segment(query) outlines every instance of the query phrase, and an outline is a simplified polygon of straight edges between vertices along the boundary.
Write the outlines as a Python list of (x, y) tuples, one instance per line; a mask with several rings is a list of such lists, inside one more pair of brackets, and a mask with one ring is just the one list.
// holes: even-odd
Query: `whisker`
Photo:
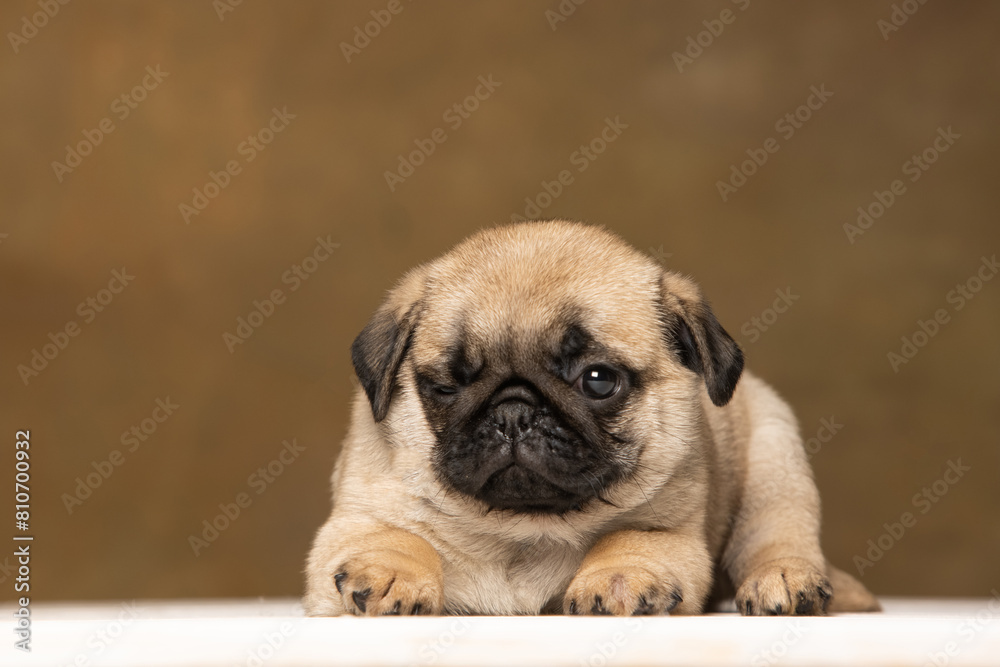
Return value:
[(509, 533), (515, 528), (523, 521), (525, 517), (523, 516), (515, 522), (505, 531), (500, 535), (500, 539), (504, 538)]
[(648, 505), (655, 518), (657, 522), (662, 528), (666, 529), (666, 527), (657, 515), (655, 510), (649, 500), (638, 479), (634, 479), (636, 484), (643, 496), (647, 505)]
[(433, 533), (438, 516), (439, 516), (445, 513), (437, 504), (437, 500), (445, 490), (443, 486), (439, 488), (437, 493), (432, 498), (428, 500), (429, 505), (435, 510), (435, 514), (431, 518), (430, 529)]

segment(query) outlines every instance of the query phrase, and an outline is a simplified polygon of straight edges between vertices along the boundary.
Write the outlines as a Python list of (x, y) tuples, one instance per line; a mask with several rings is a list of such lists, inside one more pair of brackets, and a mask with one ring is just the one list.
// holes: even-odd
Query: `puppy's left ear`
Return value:
[(400, 366), (409, 348), (419, 315), (419, 301), (424, 285), (423, 273), (419, 267), (406, 275), (390, 293), (354, 341), (351, 348), (352, 362), (359, 381), (367, 394), (375, 422), (381, 422), (387, 415)]
[(693, 282), (676, 274), (666, 273), (663, 280), (663, 317), (669, 346), (679, 355), (681, 363), (689, 369), (702, 375), (711, 400), (717, 406), (725, 406), (732, 397), (744, 366), (744, 357), (741, 349), (718, 321), (707, 302)]

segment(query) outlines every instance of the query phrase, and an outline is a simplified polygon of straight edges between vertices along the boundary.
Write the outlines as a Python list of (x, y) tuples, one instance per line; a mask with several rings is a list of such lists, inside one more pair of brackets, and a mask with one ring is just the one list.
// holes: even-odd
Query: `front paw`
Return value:
[(672, 577), (658, 577), (643, 567), (628, 565), (621, 566), (585, 569), (577, 573), (565, 593), (563, 608), (565, 614), (620, 615), (656, 615), (668, 613), (684, 600), (679, 583)]
[(814, 567), (806, 560), (799, 558), (781, 558), (763, 564), (755, 569), (739, 588), (736, 595), (736, 605), (742, 615), (824, 615), (833, 593), (832, 588), (824, 572)]
[(348, 560), (336, 569), (333, 579), (337, 591), (342, 597), (344, 607), (350, 614), (371, 616), (390, 615), (439, 615), (443, 608), (443, 583), (440, 570), (407, 555), (393, 551), (374, 551)]

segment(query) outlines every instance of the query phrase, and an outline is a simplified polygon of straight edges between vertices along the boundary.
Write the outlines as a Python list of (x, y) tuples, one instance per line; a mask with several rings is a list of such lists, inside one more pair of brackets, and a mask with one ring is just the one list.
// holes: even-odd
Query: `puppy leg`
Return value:
[(311, 616), (336, 615), (347, 613), (370, 616), (440, 614), (443, 608), (443, 573), (439, 555), (427, 541), (407, 531), (393, 527), (373, 525), (352, 529), (349, 521), (335, 522), (332, 517), (321, 530), (312, 549), (307, 566), (307, 591), (303, 601), (306, 613)]
[(739, 519), (731, 544), (724, 559), (730, 577), (736, 589), (736, 605), (743, 615), (824, 615), (834, 592), (827, 575), (825, 561), (820, 551), (818, 538), (810, 526), (810, 514), (792, 506), (784, 506), (780, 512), (756, 511), (749, 517)]
[(740, 509), (733, 522), (732, 534), (723, 555), (723, 563), (736, 589), (737, 608), (745, 615), (825, 614), (833, 593), (819, 542), (819, 498), (800, 440), (797, 427), (789, 409), (777, 396), (765, 394), (757, 410), (761, 416), (750, 436), (747, 453), (747, 468)]
[(625, 615), (645, 615), (669, 613), (698, 614), (711, 586), (712, 562), (705, 544), (694, 532), (621, 530), (603, 536), (586, 555), (564, 596), (563, 609), (566, 614)]

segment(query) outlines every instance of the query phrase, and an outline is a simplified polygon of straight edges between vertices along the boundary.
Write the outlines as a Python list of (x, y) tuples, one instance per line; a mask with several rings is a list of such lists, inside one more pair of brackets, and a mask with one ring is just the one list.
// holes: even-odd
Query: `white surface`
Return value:
[(297, 599), (60, 604), (33, 604), (32, 654), (14, 650), (10, 603), (0, 607), (4, 620), (0, 665), (107, 665), (135, 667), (155, 665), (254, 666), (305, 665), (570, 665), (838, 665), (1000, 665), (1000, 598), (976, 600), (883, 599), (886, 613), (813, 618), (743, 618), (734, 613), (692, 617), (618, 618), (600, 617), (408, 617), (304, 619)]

